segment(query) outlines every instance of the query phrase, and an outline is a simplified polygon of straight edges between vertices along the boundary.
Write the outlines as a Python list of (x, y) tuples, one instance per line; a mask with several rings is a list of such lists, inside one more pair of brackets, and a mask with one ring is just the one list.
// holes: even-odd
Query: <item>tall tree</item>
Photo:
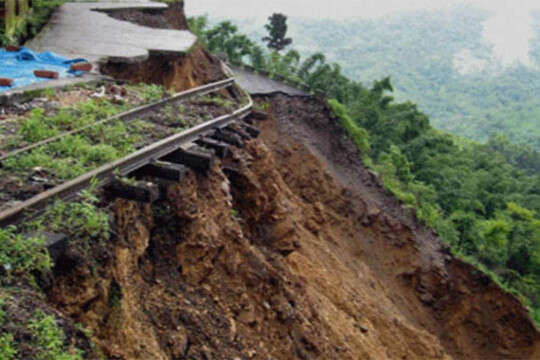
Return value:
[(280, 13), (275, 13), (269, 17), (269, 23), (265, 25), (265, 27), (270, 35), (265, 37), (262, 40), (266, 42), (269, 49), (274, 50), (279, 52), (291, 44), (292, 44), (292, 39), (286, 37), (287, 32), (288, 28), (287, 23), (287, 16)]

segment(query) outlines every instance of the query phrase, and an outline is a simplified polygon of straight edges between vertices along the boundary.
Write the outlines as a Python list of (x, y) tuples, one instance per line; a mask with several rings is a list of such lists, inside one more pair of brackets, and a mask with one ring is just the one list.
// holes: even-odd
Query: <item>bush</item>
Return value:
[(9, 281), (15, 276), (29, 277), (32, 272), (47, 272), (52, 266), (52, 261), (45, 247), (45, 239), (42, 237), (34, 237), (32, 236), (24, 238), (22, 234), (18, 233), (16, 227), (10, 227), (6, 229), (0, 229), (0, 266), (3, 266), (6, 279)]
[(366, 154), (370, 147), (368, 138), (368, 134), (366, 130), (358, 126), (349, 116), (346, 107), (338, 102), (337, 100), (331, 98), (328, 102), (332, 110), (335, 115), (340, 121), (343, 127), (347, 132), (355, 144), (362, 155)]

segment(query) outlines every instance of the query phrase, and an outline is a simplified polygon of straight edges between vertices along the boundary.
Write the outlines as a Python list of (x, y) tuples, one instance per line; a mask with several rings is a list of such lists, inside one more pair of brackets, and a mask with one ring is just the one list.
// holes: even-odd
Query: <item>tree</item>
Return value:
[(196, 35), (199, 40), (204, 44), (202, 45), (208, 45), (204, 42), (206, 41), (206, 36), (205, 32), (207, 28), (208, 24), (208, 15), (203, 15), (205, 16), (201, 16), (188, 18), (188, 26), (191, 32)]
[(262, 40), (266, 42), (269, 49), (274, 50), (278, 52), (282, 50), (293, 43), (291, 38), (286, 38), (288, 28), (287, 23), (287, 16), (279, 13), (275, 13), (269, 18), (269, 23), (265, 25), (265, 27), (270, 35), (265, 37)]
[(227, 55), (228, 60), (232, 63), (241, 62), (244, 56), (251, 54), (251, 48), (253, 47), (253, 43), (248, 39), (246, 35), (238, 34), (238, 28), (229, 21), (223, 21), (213, 28), (205, 32), (206, 42), (209, 50), (213, 52), (221, 52)]

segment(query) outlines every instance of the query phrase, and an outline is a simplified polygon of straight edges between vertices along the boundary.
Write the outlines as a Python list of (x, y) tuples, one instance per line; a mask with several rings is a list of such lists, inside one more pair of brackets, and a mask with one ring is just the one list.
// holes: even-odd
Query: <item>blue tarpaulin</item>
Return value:
[(0, 48), (0, 77), (14, 79), (14, 84), (10, 87), (6, 87), (0, 86), (0, 92), (19, 87), (26, 86), (31, 84), (51, 80), (34, 76), (34, 70), (49, 70), (58, 72), (60, 78), (74, 76), (82, 74), (82, 72), (76, 71), (70, 71), (70, 64), (86, 61), (83, 59), (67, 59), (51, 52), (38, 53), (22, 46), (18, 52), (9, 52)]

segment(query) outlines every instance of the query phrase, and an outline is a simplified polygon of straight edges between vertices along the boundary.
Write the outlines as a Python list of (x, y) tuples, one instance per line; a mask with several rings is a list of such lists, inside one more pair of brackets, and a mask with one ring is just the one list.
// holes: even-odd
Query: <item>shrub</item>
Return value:
[(9, 227), (6, 229), (0, 229), (0, 265), (3, 266), (6, 278), (9, 282), (14, 276), (28, 276), (34, 271), (44, 272), (48, 271), (52, 265), (52, 261), (45, 247), (45, 238), (32, 236), (24, 238), (22, 234), (18, 233), (16, 227)]

